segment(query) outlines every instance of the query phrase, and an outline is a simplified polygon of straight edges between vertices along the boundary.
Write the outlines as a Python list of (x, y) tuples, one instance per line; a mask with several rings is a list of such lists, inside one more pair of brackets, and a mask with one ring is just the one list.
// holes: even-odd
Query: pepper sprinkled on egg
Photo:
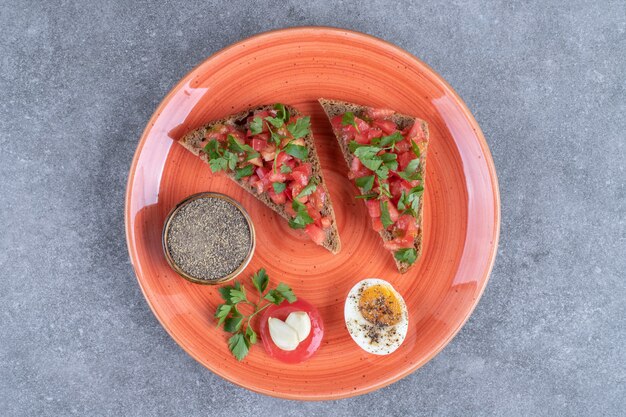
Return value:
[(352, 338), (361, 348), (370, 353), (381, 355), (389, 354), (396, 350), (405, 339), (408, 327), (408, 315), (405, 302), (398, 292), (386, 281), (380, 279), (370, 278), (357, 283), (350, 291), (346, 300), (344, 312), (346, 326)]

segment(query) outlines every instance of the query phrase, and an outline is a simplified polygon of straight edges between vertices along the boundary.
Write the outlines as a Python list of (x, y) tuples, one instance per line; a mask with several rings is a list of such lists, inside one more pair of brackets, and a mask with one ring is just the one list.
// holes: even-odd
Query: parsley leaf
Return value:
[(252, 328), (251, 326), (248, 326), (245, 332), (245, 336), (246, 338), (249, 342), (249, 344), (256, 344), (258, 338), (256, 333)]
[(250, 176), (254, 173), (254, 169), (255, 169), (254, 165), (247, 165), (241, 168), (237, 168), (235, 171), (235, 179), (239, 179)]
[(413, 139), (410, 139), (411, 145), (412, 150), (416, 156), (417, 157), (419, 158), (420, 156), (420, 152), (419, 148), (416, 143)]
[(284, 125), (284, 121), (281, 118), (268, 116), (269, 117), (265, 117), (265, 120), (269, 122), (271, 124), (276, 128), (280, 128)]
[(287, 127), (288, 130), (292, 135), (295, 139), (302, 138), (310, 133), (310, 116), (306, 116), (297, 119), (295, 123), (290, 123)]
[(308, 213), (306, 206), (298, 201), (296, 198), (292, 202), (292, 207), (296, 214), (293, 218), (289, 220), (289, 226), (294, 229), (301, 229), (305, 228), (308, 224), (312, 224), (313, 220)]
[(275, 182), (272, 184), (274, 192), (277, 194), (281, 193), (286, 189), (286, 185), (285, 183)]
[(394, 222), (391, 220), (390, 215), (388, 208), (388, 202), (386, 201), (381, 200), (380, 203), (381, 214), (380, 218), (384, 228), (387, 228), (393, 224)]
[(240, 329), (243, 322), (243, 316), (239, 315), (237, 316), (233, 316), (226, 319), (225, 318), (224, 325), (224, 329), (226, 332), (233, 333), (237, 332)]
[(247, 355), (249, 351), (249, 345), (246, 339), (243, 334), (239, 333), (232, 336), (228, 341), (229, 349), (232, 353), (237, 359), (238, 361), (242, 361)]
[(284, 174), (291, 173), (292, 171), (292, 170), (289, 166), (285, 165), (284, 165), (280, 167), (280, 172)]
[[(348, 145), (350, 152), (354, 153), (356, 149), (357, 149), (364, 146), (370, 146), (368, 145), (359, 143), (354, 140), (351, 140)], [(373, 142), (372, 144), (374, 145)]]
[(307, 196), (311, 194), (315, 191), (317, 187), (315, 178), (311, 178), (311, 179), (307, 185), (301, 191), (295, 198), (299, 198)]
[(400, 249), (395, 252), (394, 255), (395, 259), (399, 261), (409, 263), (407, 264), (412, 264), (416, 261), (417, 257), (417, 253), (415, 248), (403, 248), (405, 249)]
[(284, 123), (288, 122), (288, 121), (290, 117), (288, 109), (286, 108), (284, 104), (280, 103), (276, 103), (274, 106), (274, 109), (277, 110), (277, 118), (281, 119)]
[(229, 149), (234, 152), (238, 153), (242, 153), (246, 156), (246, 160), (248, 160), (259, 157), (261, 155), (256, 151), (249, 145), (241, 142), (236, 138), (232, 135), (229, 134), (227, 138), (229, 143)]
[(418, 170), (420, 161), (419, 157), (411, 160), (407, 166), (402, 172), (398, 172), (398, 175), (402, 178), (409, 181), (421, 179), (421, 175)]
[(360, 131), (355, 120), (355, 117), (353, 112), (346, 112), (342, 117), (342, 125), (345, 126), (352, 125), (356, 129), (357, 133), (360, 133)]
[(372, 188), (374, 183), (374, 179), (375, 179), (374, 175), (369, 175), (371, 176), (366, 176), (358, 178), (355, 181), (356, 185), (360, 188), (365, 192), (370, 191)]
[(276, 289), (289, 303), (292, 303), (296, 301), (296, 297), (290, 287), (283, 283), (279, 283)]
[(383, 147), (387, 147), (390, 146), (394, 147), (396, 143), (402, 141), (404, 138), (401, 133), (396, 131), (392, 134), (388, 136), (384, 136), (380, 138), (379, 146)]
[(266, 290), (269, 283), (269, 277), (266, 272), (263, 268), (253, 275), (252, 280), (253, 284), (257, 290), (261, 293), (262, 293)]
[(224, 322), (229, 313), (230, 313), (233, 306), (228, 304), (223, 304), (219, 305), (215, 314), (215, 318), (219, 319), (218, 320), (218, 327)]
[(308, 157), (308, 149), (304, 146), (298, 145), (291, 143), (290, 143), (284, 148), (284, 152), (298, 159), (302, 160), (306, 160)]
[(239, 289), (234, 288), (229, 291), (229, 297), (230, 301), (232, 304), (236, 304), (242, 301), (248, 301), (247, 298), (245, 291), (245, 288), (242, 287)]
[(359, 195), (354, 198), (361, 199), (369, 200), (374, 199), (378, 197), (378, 194), (374, 193), (367, 193), (369, 194)]
[(250, 122), (249, 127), (250, 132), (252, 135), (256, 135), (262, 133), (263, 127), (263, 122), (261, 118), (257, 116), (253, 118), (252, 122)]

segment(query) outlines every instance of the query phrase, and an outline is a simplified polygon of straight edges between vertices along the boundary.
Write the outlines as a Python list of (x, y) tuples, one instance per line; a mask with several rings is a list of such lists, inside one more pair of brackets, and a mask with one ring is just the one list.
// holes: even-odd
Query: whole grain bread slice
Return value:
[[(181, 145), (208, 164), (208, 156), (199, 145), (204, 141), (206, 133), (213, 127), (217, 125), (231, 125), (239, 129), (243, 130), (248, 128), (247, 118), (258, 111), (275, 109), (273, 105), (262, 105), (210, 122), (203, 126), (187, 133), (178, 141)], [(321, 246), (335, 254), (340, 251), (341, 245), (334, 212), (329, 192), (324, 181), (323, 174), (317, 153), (312, 133), (303, 138), (308, 149), (308, 160), (312, 166), (312, 177), (318, 177), (318, 187), (322, 187), (326, 194), (326, 200), (321, 212), (322, 216), (329, 216), (332, 220), (332, 224), (326, 231), (326, 237)], [(282, 205), (275, 204), (266, 193), (258, 194), (254, 188), (245, 179), (237, 180), (231, 171), (225, 174), (244, 189), (256, 197), (286, 220), (292, 219)], [(298, 110), (293, 107), (285, 105), (291, 116), (300, 116)]]
[[(415, 117), (398, 113), (394, 113), (390, 118), (397, 125), (399, 129), (403, 129), (416, 123), (419, 123), (425, 138), (425, 146), (421, 150), (419, 171), (421, 175), (423, 184), (425, 184), (425, 170), (427, 147), (429, 136), (428, 126), (426, 122)], [(323, 108), (329, 120), (337, 116), (350, 112), (354, 113), (356, 117), (361, 117), (369, 107), (352, 103), (335, 100), (320, 98), (319, 102)], [(414, 244), (418, 260), (422, 254), (423, 238), (422, 221), (423, 217), (423, 198), (420, 198), (419, 207), (417, 211), (417, 222), (420, 231), (415, 239)], [(350, 167), (354, 156), (350, 151), (346, 142), (342, 137), (342, 132), (335, 130), (333, 126), (334, 133), (337, 139), (348, 167)], [(399, 261), (393, 258), (400, 273), (404, 273), (412, 266), (408, 263)], [(379, 233), (384, 242), (389, 241), (395, 237), (388, 231), (383, 229)]]

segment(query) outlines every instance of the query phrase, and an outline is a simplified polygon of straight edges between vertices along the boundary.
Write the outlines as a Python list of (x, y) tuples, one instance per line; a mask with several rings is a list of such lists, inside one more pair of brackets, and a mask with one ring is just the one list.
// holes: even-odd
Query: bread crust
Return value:
[[(261, 105), (208, 123), (201, 127), (187, 133), (177, 142), (208, 164), (208, 156), (199, 145), (203, 141), (208, 130), (219, 124), (236, 126), (239, 130), (247, 126), (247, 118), (258, 111), (273, 110), (273, 105)], [(312, 176), (320, 178), (318, 187), (322, 187), (326, 194), (326, 199), (321, 212), (322, 216), (330, 216), (333, 224), (326, 230), (326, 238), (321, 246), (336, 254), (341, 250), (341, 243), (337, 227), (335, 215), (330, 195), (326, 186), (313, 137), (312, 132), (303, 138), (309, 153), (309, 160), (312, 166)], [(255, 190), (245, 179), (237, 180), (234, 173), (228, 171), (226, 175), (240, 186), (288, 221), (291, 218), (282, 205), (275, 204), (270, 198), (267, 193), (257, 194)], [(298, 110), (293, 107), (285, 105), (291, 116), (300, 116)]]
[[(419, 170), (424, 185), (426, 178), (425, 168), (426, 164), (427, 147), (429, 138), (428, 126), (426, 122), (418, 118), (411, 116), (398, 113), (394, 113), (390, 119), (395, 122), (401, 130), (416, 123), (420, 123), (422, 131), (426, 140), (426, 145), (422, 151), (420, 156), (421, 158)], [(342, 101), (320, 98), (319, 102), (324, 110), (329, 120), (336, 116), (341, 115), (347, 112), (352, 112), (357, 116), (361, 115), (370, 107)], [(419, 233), (414, 242), (414, 247), (417, 254), (417, 260), (421, 257), (423, 245), (423, 233), (422, 229), (423, 211), (423, 198), (420, 198), (419, 206), (417, 212), (417, 221), (419, 228)], [(341, 137), (341, 132), (336, 131), (333, 126), (333, 130), (347, 164), (350, 168), (354, 157), (350, 151), (347, 144)], [(412, 265), (393, 258), (400, 273), (406, 273)], [(385, 243), (394, 238), (390, 232), (384, 229), (378, 232)]]

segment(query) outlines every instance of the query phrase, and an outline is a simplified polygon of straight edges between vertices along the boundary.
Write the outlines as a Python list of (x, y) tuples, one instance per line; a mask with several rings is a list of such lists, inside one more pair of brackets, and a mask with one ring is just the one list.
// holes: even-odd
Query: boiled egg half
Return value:
[(377, 355), (386, 355), (395, 351), (403, 342), (406, 336), (408, 328), (408, 314), (405, 302), (400, 294), (386, 281), (376, 278), (368, 278), (357, 283), (350, 291), (347, 297), (344, 308), (344, 315), (346, 326), (353, 340), (365, 351)]

